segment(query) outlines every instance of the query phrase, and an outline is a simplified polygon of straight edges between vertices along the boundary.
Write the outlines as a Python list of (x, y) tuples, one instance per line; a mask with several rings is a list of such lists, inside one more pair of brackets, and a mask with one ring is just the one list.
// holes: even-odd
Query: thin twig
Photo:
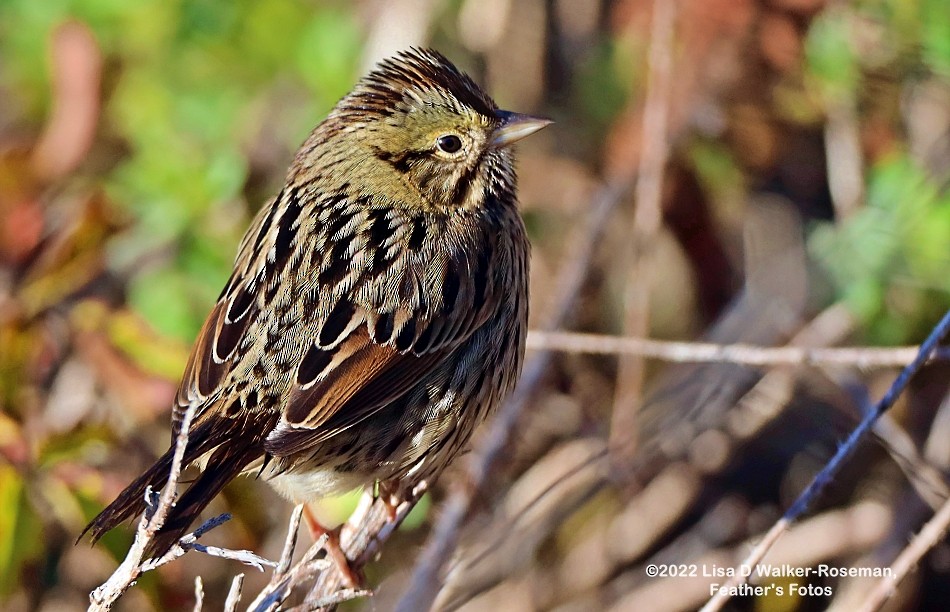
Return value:
[[(299, 503), (292, 511), (288, 524), (288, 530), (281, 556), (267, 585), (260, 591), (255, 599), (249, 606), (248, 610), (271, 610), (284, 600), (293, 588), (293, 584), (286, 580), (296, 547), (301, 519), (305, 506)], [(326, 538), (321, 538), (311, 549), (310, 554), (314, 557), (321, 550), (321, 546), (326, 542)], [(308, 563), (311, 558), (305, 555), (298, 565), (302, 568)], [(307, 568), (317, 572), (327, 565), (321, 561), (319, 568)], [(232, 592), (236, 585), (232, 584)], [(243, 581), (243, 573), (240, 577)], [(236, 610), (237, 601), (234, 604)]]
[(212, 529), (231, 519), (230, 513), (225, 513), (207, 520), (195, 530), (181, 537), (172, 548), (160, 557), (147, 560), (140, 565), (143, 573), (160, 567), (183, 556), (191, 550), (218, 557), (234, 560), (254, 567), (260, 571), (264, 571), (264, 566), (277, 566), (276, 562), (267, 559), (247, 550), (230, 549), (203, 545), (196, 540)]
[[(903, 369), (878, 403), (865, 416), (834, 455), (799, 496), (780, 520), (776, 522), (759, 545), (754, 548), (739, 567), (755, 568), (772, 545), (789, 527), (798, 518), (805, 513), (810, 505), (833, 479), (846, 460), (852, 455), (861, 441), (873, 428), (878, 419), (894, 404), (913, 376), (930, 358), (931, 354), (950, 328), (950, 311), (948, 311), (921, 346), (915, 359)], [(745, 584), (748, 577), (741, 571), (736, 571), (734, 577), (706, 603), (701, 612), (713, 612), (721, 609), (730, 598), (729, 593), (730, 589)]]
[(203, 582), (200, 576), (196, 576), (194, 580), (195, 584), (195, 604), (193, 608), (193, 612), (201, 612), (202, 608), (203, 608), (204, 596)]
[(153, 558), (142, 562), (141, 567), (142, 572), (150, 571), (166, 564), (179, 558), (192, 549), (192, 545), (203, 534), (231, 519), (231, 514), (225, 513), (207, 520), (195, 530), (183, 536), (179, 541), (160, 557)]
[[(630, 250), (626, 258), (631, 273), (626, 282), (624, 330), (630, 335), (644, 338), (649, 332), (650, 310), (650, 289), (653, 283), (655, 245), (662, 221), (662, 192), (664, 171), (669, 155), (668, 128), (673, 78), (673, 49), (677, 4), (676, 0), (653, 0), (646, 96), (642, 118), (642, 147), (635, 188), (636, 207), (631, 235)], [(618, 368), (610, 430), (610, 448), (620, 461), (632, 457), (637, 435), (637, 413), (642, 393), (645, 363), (639, 355), (634, 354), (621, 359)]]
[(288, 525), (288, 530), (280, 560), (274, 572), (275, 576), (281, 576), (289, 570), (298, 537), (299, 527), (305, 507), (305, 504), (298, 504), (293, 510)]
[[(270, 581), (249, 606), (248, 611), (263, 612), (274, 610), (289, 596), (294, 587), (310, 579), (317, 573), (330, 567), (330, 562), (325, 559), (317, 559), (318, 555), (323, 552), (328, 538), (325, 534), (317, 540), (304, 554), (297, 563), (281, 571), (281, 564), (278, 565)], [(296, 508), (291, 519), (292, 523), (296, 514)], [(295, 525), (299, 529), (299, 516)], [(297, 529), (292, 530), (296, 533)]]
[[(343, 601), (372, 595), (371, 591), (344, 587), (346, 579), (338, 567), (325, 558), (319, 558), (325, 551), (328, 539), (326, 535), (318, 539), (295, 564), (291, 564), (304, 506), (295, 507), (290, 519), (287, 536), (281, 558), (268, 585), (259, 593), (248, 609), (255, 612), (266, 612), (277, 609), (293, 591), (314, 577), (318, 576), (302, 605), (291, 609), (310, 610), (322, 608), (332, 608)], [(376, 555), (382, 545), (401, 523), (426, 489), (427, 485), (423, 481), (407, 492), (402, 492), (393, 509), (392, 498), (375, 497), (369, 492), (365, 493), (358, 506), (341, 529), (339, 544), (353, 572), (357, 572)]]
[(296, 610), (298, 612), (326, 609), (331, 609), (341, 603), (359, 598), (371, 596), (373, 592), (363, 589), (346, 588), (339, 589), (330, 594), (317, 597), (308, 597), (302, 605), (291, 608), (288, 612)]
[(874, 433), (921, 499), (936, 512), (950, 495), (950, 488), (945, 480), (940, 467), (923, 456), (911, 435), (889, 414), (885, 414), (879, 419), (874, 428)]
[(922, 557), (942, 540), (950, 527), (950, 500), (947, 500), (908, 545), (902, 551), (890, 566), (889, 572), (877, 582), (859, 609), (863, 612), (869, 612), (879, 609), (894, 593), (898, 585), (908, 573), (912, 569), (917, 565)]
[[(169, 511), (175, 500), (177, 487), (192, 420), (194, 416), (195, 406), (191, 404), (184, 413), (176, 441), (168, 480), (162, 490), (157, 503), (150, 515), (147, 508), (138, 525), (133, 543), (125, 559), (104, 584), (96, 588), (90, 595), (90, 611), (100, 611), (109, 610), (114, 602), (136, 581), (143, 571), (143, 558), (148, 545), (165, 522)], [(146, 504), (150, 505), (152, 495), (150, 487), (146, 492)]]
[(224, 612), (232, 612), (236, 611), (241, 598), (244, 578), (245, 575), (242, 573), (235, 576), (230, 587), (224, 606)]
[(265, 566), (276, 567), (278, 563), (262, 557), (248, 550), (242, 550), (230, 549), (213, 546), (208, 546), (196, 543), (190, 545), (195, 550), (213, 556), (234, 560), (253, 567), (262, 572), (264, 571)]
[[(916, 346), (882, 348), (878, 347), (844, 347), (832, 348), (796, 346), (766, 347), (739, 343), (723, 344), (700, 342), (683, 342), (561, 331), (531, 330), (527, 336), (527, 350), (574, 353), (638, 355), (668, 362), (687, 363), (730, 363), (753, 366), (798, 365), (821, 366), (850, 366), (862, 369), (902, 367), (911, 362), (920, 349)], [(933, 354), (929, 360), (950, 360), (950, 349), (940, 347)]]
[(90, 594), (90, 611), (108, 611), (116, 600), (135, 583), (140, 575), (179, 558), (192, 549), (211, 555), (231, 559), (253, 566), (263, 571), (264, 566), (276, 566), (276, 563), (245, 550), (234, 550), (201, 545), (196, 541), (205, 533), (229, 520), (232, 516), (226, 513), (209, 519), (193, 531), (181, 537), (172, 548), (160, 557), (145, 560), (144, 555), (148, 545), (165, 523), (169, 512), (177, 497), (177, 486), (183, 466), (182, 465), (195, 408), (190, 405), (183, 416), (179, 432), (177, 436), (168, 480), (157, 499), (149, 486), (146, 491), (146, 509), (138, 525), (134, 540), (125, 559), (107, 580)]

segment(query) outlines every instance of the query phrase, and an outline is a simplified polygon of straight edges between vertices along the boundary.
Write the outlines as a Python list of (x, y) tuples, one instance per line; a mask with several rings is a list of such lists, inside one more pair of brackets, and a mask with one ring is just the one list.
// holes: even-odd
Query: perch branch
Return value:
[[(176, 488), (181, 474), (183, 459), (194, 414), (194, 406), (189, 406), (184, 415), (176, 441), (168, 481), (157, 498), (150, 488), (146, 490), (146, 509), (138, 525), (133, 543), (124, 560), (107, 581), (90, 593), (90, 612), (110, 610), (115, 601), (133, 585), (142, 574), (177, 559), (193, 549), (211, 555), (235, 560), (263, 571), (264, 566), (276, 566), (277, 564), (246, 550), (234, 550), (201, 545), (197, 541), (201, 536), (230, 519), (230, 514), (223, 514), (210, 519), (182, 538), (166, 553), (160, 557), (146, 560), (144, 555), (148, 545), (164, 524), (170, 510), (177, 498)], [(196, 583), (196, 594), (202, 593)], [(200, 599), (196, 604), (200, 610)]]
[(187, 444), (192, 420), (194, 416), (195, 408), (192, 404), (184, 413), (180, 429), (177, 436), (168, 480), (161, 492), (152, 512), (148, 509), (153, 507), (154, 498), (150, 487), (146, 492), (146, 511), (139, 522), (133, 543), (129, 550), (125, 559), (104, 584), (96, 588), (90, 595), (90, 611), (109, 610), (114, 602), (136, 581), (143, 571), (143, 558), (148, 544), (163, 525), (170, 509), (175, 500), (177, 484), (181, 473), (184, 454)]

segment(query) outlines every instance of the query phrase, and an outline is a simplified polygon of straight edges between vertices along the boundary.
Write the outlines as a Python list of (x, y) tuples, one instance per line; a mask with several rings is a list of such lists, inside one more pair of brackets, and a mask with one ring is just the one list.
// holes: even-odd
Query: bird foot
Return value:
[(383, 506), (387, 513), (387, 519), (391, 524), (397, 519), (398, 509), (403, 500), (400, 488), (390, 483), (380, 482), (377, 491), (377, 499), (382, 502)]
[(332, 529), (325, 528), (320, 522), (311, 509), (309, 504), (305, 504), (303, 515), (309, 532), (315, 540), (326, 536), (324, 547), (327, 558), (334, 565), (341, 575), (346, 586), (355, 590), (361, 589), (364, 583), (364, 578), (360, 572), (352, 567), (341, 546), (340, 535), (342, 525)]

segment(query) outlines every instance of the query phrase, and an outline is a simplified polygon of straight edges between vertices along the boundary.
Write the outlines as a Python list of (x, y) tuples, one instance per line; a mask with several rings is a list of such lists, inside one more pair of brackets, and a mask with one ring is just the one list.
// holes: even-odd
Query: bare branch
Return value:
[[(331, 564), (328, 560), (316, 557), (324, 550), (328, 537), (325, 535), (320, 538), (308, 549), (297, 563), (292, 566), (283, 567), (284, 556), (276, 568), (270, 581), (249, 606), (248, 610), (259, 612), (274, 610), (285, 600), (296, 586), (308, 580), (318, 573), (328, 568)], [(290, 546), (290, 554), (286, 555), (288, 549), (285, 545), (285, 556), (292, 557), (303, 504), (296, 507), (291, 517), (291, 524), (294, 544)], [(288, 543), (292, 540), (288, 533)]]
[(241, 598), (244, 578), (244, 573), (235, 576), (233, 580), (226, 599), (224, 607), (224, 612), (232, 612), (236, 611)]
[(271, 561), (247, 550), (240, 550), (230, 549), (193, 543), (191, 546), (194, 550), (213, 556), (234, 560), (253, 567), (263, 572), (265, 566), (273, 567), (277, 567), (277, 562)]
[(108, 580), (90, 594), (90, 611), (108, 611), (116, 600), (135, 583), (141, 574), (166, 564), (182, 556), (192, 549), (211, 555), (235, 560), (263, 571), (264, 566), (277, 567), (276, 563), (245, 550), (233, 550), (202, 545), (196, 542), (205, 533), (229, 520), (232, 516), (226, 513), (209, 519), (192, 532), (181, 537), (171, 549), (160, 557), (147, 560), (143, 559), (147, 546), (164, 524), (170, 509), (175, 503), (177, 496), (176, 490), (182, 468), (182, 464), (194, 413), (194, 407), (190, 405), (184, 414), (176, 442), (168, 481), (157, 498), (149, 487), (146, 491), (146, 509), (138, 525), (133, 543), (124, 561), (113, 573)]
[(234, 560), (254, 567), (263, 572), (265, 566), (275, 567), (277, 563), (257, 555), (250, 551), (229, 549), (199, 544), (196, 540), (212, 529), (231, 519), (231, 514), (226, 513), (209, 519), (195, 530), (181, 537), (177, 543), (167, 552), (159, 558), (150, 559), (142, 563), (141, 568), (142, 572), (153, 570), (181, 557), (191, 550), (195, 550), (210, 555)]
[(371, 595), (370, 591), (351, 589), (342, 589), (330, 595), (312, 599), (308, 597), (303, 604), (288, 609), (287, 612), (310, 612), (314, 610), (325, 609), (331, 609), (336, 606), (347, 601), (361, 597)]
[[(746, 344), (720, 344), (700, 342), (682, 342), (560, 331), (531, 330), (528, 335), (527, 345), (529, 350), (575, 353), (639, 355), (669, 362), (692, 363), (722, 362), (753, 366), (798, 365), (823, 366), (835, 365), (856, 367), (861, 369), (902, 367), (913, 361), (919, 350), (917, 346), (883, 348), (869, 347), (826, 348), (797, 346), (765, 347)], [(929, 360), (950, 360), (950, 349), (937, 349)]]
[(299, 531), (299, 527), (305, 506), (301, 504), (296, 506), (293, 510), (289, 521), (287, 535), (280, 560), (275, 570), (275, 576), (280, 576), (288, 572), (296, 546)]
[(922, 557), (942, 540), (950, 527), (950, 500), (947, 500), (895, 560), (890, 567), (890, 572), (877, 582), (859, 609), (868, 612), (881, 608), (888, 598), (892, 596), (896, 590), (897, 586), (910, 571), (917, 566)]
[[(371, 591), (344, 587), (346, 579), (338, 567), (322, 556), (329, 538), (325, 534), (315, 542), (295, 564), (291, 563), (297, 540), (297, 535), (304, 507), (300, 505), (295, 508), (290, 518), (287, 536), (281, 558), (268, 585), (261, 591), (248, 608), (255, 612), (265, 612), (277, 609), (293, 591), (317, 576), (302, 605), (291, 609), (310, 610), (322, 608), (331, 608), (344, 601), (371, 595)], [(352, 571), (358, 571), (376, 555), (380, 547), (402, 522), (426, 489), (426, 483), (420, 483), (400, 499), (396, 495), (388, 499), (382, 495), (374, 498), (370, 492), (365, 493), (357, 508), (340, 530), (340, 547)]]
[(125, 559), (104, 584), (96, 588), (90, 595), (90, 611), (109, 610), (114, 602), (136, 581), (143, 571), (143, 558), (148, 544), (163, 525), (176, 498), (176, 490), (182, 467), (182, 463), (196, 406), (190, 405), (185, 411), (176, 440), (168, 481), (162, 490), (154, 509), (150, 512), (152, 497), (150, 488), (146, 492), (146, 510), (138, 525), (133, 543)]
[[(673, 85), (673, 50), (677, 5), (676, 0), (653, 0), (650, 37), (646, 97), (642, 118), (642, 147), (635, 188), (636, 206), (628, 252), (625, 259), (631, 272), (626, 281), (624, 330), (632, 336), (644, 337), (648, 334), (650, 317), (650, 289), (653, 284), (655, 247), (662, 222), (662, 192), (664, 171), (669, 155), (669, 116)], [(643, 389), (644, 361), (641, 356), (633, 354), (619, 360), (610, 428), (610, 446), (617, 459), (629, 459), (632, 455), (637, 435), (637, 413)]]
[(204, 596), (203, 582), (200, 576), (196, 576), (194, 581), (195, 583), (195, 604), (193, 608), (194, 612), (201, 612), (202, 608), (203, 608)]
[[(383, 492), (374, 499), (369, 492), (365, 493), (361, 503), (341, 529), (340, 536), (340, 546), (350, 565), (351, 570), (358, 571), (377, 554), (381, 546), (399, 526), (427, 489), (428, 483), (422, 482), (389, 496)], [(316, 602), (332, 597), (343, 589), (346, 580), (335, 565), (332, 571), (323, 572), (307, 596), (307, 601)], [(363, 591), (353, 595), (354, 597), (370, 594)]]

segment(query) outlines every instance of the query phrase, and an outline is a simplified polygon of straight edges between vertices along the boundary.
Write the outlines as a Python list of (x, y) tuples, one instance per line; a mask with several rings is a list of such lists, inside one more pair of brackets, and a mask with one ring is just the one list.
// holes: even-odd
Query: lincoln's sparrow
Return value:
[[(186, 407), (197, 406), (184, 461), (204, 468), (178, 501), (149, 550), (158, 555), (172, 546), (221, 488), (243, 471), (258, 473), (283, 495), (297, 504), (378, 481), (394, 483), (434, 478), (468, 441), (473, 430), (512, 389), (521, 368), (526, 330), (529, 246), (517, 208), (511, 144), (549, 124), (548, 120), (503, 111), (467, 76), (434, 50), (411, 50), (383, 62), (339, 102), (299, 149), (281, 192), (260, 211), (240, 245), (233, 272), (198, 337), (184, 373), (172, 420), (176, 434)], [(172, 454), (171, 448), (88, 525), (94, 538), (143, 511), (146, 486), (161, 487), (167, 480)]]

